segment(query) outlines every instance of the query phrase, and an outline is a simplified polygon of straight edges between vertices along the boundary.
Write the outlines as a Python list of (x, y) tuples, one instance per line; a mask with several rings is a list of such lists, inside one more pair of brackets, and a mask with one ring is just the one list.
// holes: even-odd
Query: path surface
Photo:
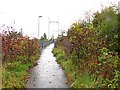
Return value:
[(38, 65), (31, 69), (30, 72), (30, 78), (28, 80), (27, 85), (26, 83), (27, 87), (28, 88), (68, 88), (68, 85), (64, 82), (66, 82), (66, 78), (64, 73), (62, 69), (59, 65), (58, 63), (57, 65), (56, 58), (53, 56), (52, 51), (54, 47), (54, 44), (49, 45), (47, 48), (46, 48), (43, 50), (42, 51), (40, 58), (38, 61)]

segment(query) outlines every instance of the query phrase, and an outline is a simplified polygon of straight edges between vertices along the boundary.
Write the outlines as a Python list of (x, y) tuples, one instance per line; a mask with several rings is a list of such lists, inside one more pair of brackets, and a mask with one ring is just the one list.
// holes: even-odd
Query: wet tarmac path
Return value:
[(68, 85), (66, 83), (66, 78), (64, 72), (60, 66), (58, 63), (57, 65), (56, 58), (53, 56), (52, 51), (54, 47), (54, 44), (52, 44), (50, 45), (44, 49), (42, 50), (40, 58), (37, 62), (38, 62), (38, 65), (31, 69), (30, 72), (30, 77), (27, 82), (26, 86), (28, 87), (26, 88), (68, 88)]

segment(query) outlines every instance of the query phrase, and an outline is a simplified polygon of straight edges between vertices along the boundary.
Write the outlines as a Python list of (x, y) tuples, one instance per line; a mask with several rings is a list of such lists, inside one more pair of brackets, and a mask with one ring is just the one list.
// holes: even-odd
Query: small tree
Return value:
[(106, 43), (106, 47), (113, 51), (117, 51), (118, 49), (118, 16), (117, 11), (114, 6), (109, 6), (111, 7), (107, 7), (100, 12), (95, 13), (94, 19), (93, 20), (93, 24), (94, 28), (98, 31), (99, 38), (104, 38), (104, 42)]
[(47, 40), (47, 36), (45, 32), (43, 36), (41, 36), (40, 40)]

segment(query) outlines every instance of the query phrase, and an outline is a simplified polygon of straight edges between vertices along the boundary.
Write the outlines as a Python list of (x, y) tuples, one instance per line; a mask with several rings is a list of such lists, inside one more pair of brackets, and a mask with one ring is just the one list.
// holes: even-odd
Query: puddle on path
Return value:
[(54, 44), (52, 44), (50, 45), (44, 49), (42, 50), (40, 59), (36, 62), (38, 62), (38, 65), (31, 69), (30, 72), (30, 78), (28, 80), (27, 85), (26, 83), (27, 88), (68, 88), (68, 85), (64, 82), (66, 82), (66, 78), (64, 72), (57, 62), (56, 63), (56, 58), (53, 56), (52, 51), (54, 47)]

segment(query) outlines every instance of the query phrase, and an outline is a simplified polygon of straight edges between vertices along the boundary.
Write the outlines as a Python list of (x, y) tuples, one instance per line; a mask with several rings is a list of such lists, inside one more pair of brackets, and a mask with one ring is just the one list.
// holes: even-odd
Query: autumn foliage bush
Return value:
[(27, 36), (23, 36), (23, 35), (22, 31), (18, 32), (15, 31), (13, 27), (4, 25), (0, 27), (0, 38), (2, 42), (2, 46), (0, 50), (1, 52), (2, 50), (2, 88), (22, 88), (26, 87), (26, 86), (25, 82), (29, 72), (28, 73), (29, 68), (35, 65), (36, 65), (35, 59), (36, 60), (38, 60), (40, 53), (40, 47), (38, 39), (34, 38), (32, 39)]
[(58, 47), (62, 47), (62, 48), (69, 57), (72, 58), (72, 62), (77, 66), (80, 68), (78, 69), (82, 74), (82, 72), (86, 72), (88, 71), (91, 76), (96, 78), (96, 82), (98, 87), (102, 87), (106, 88), (109, 87), (116, 88), (114, 87), (119, 87), (120, 82), (119, 77), (120, 72), (118, 70), (118, 63), (119, 57), (118, 59), (118, 54), (117, 52), (113, 52), (108, 49), (105, 47), (103, 46), (107, 45), (105, 43), (106, 41), (102, 38), (100, 39), (97, 35), (97, 34), (93, 28), (88, 27), (82, 28), (80, 27), (76, 29), (76, 28), (78, 24), (73, 24), (72, 28), (68, 31), (68, 35), (60, 38), (60, 40), (59, 38), (56, 45), (57, 49)]
[[(114, 15), (115, 18), (119, 17), (112, 7), (108, 8), (105, 8), (101, 13), (97, 14), (96, 15), (90, 23), (78, 22), (73, 23), (71, 27), (69, 29), (67, 33), (67, 36), (62, 36), (57, 40), (56, 45), (57, 48), (62, 47), (62, 48), (65, 52), (65, 54), (69, 56), (76, 65), (77, 66), (79, 66), (79, 70), (82, 74), (82, 72), (86, 72), (88, 71), (90, 75), (96, 79), (97, 88), (98, 87), (109, 87), (111, 88), (120, 87), (120, 73), (119, 69), (120, 69), (118, 65), (119, 61), (118, 61), (119, 59), (117, 49), (118, 49), (117, 45), (118, 41), (118, 29), (117, 31), (118, 26), (116, 22), (117, 22), (117, 19), (114, 19), (114, 22), (112, 22), (106, 21), (106, 16), (108, 16), (110, 20), (114, 18), (110, 15)], [(97, 18), (97, 20), (101, 19), (102, 17), (102, 21), (98, 23), (97, 24), (98, 27), (94, 26), (95, 25), (96, 25), (95, 21)], [(115, 38), (113, 38), (109, 37), (111, 36)], [(114, 32), (113, 30), (114, 28)], [(107, 12), (104, 12), (105, 11)]]
[(23, 32), (18, 32), (14, 31), (12, 27), (9, 27), (4, 25), (4, 27), (7, 27), (7, 29), (3, 30), (1, 28), (2, 32), (1, 34), (2, 38), (2, 56), (3, 60), (1, 61), (6, 62), (10, 62), (20, 59), (20, 57), (24, 57), (22, 58), (25, 59), (29, 60), (29, 58), (33, 56), (38, 55), (40, 51), (39, 46), (38, 40), (36, 39), (31, 39), (27, 36), (23, 36), (22, 33)]

